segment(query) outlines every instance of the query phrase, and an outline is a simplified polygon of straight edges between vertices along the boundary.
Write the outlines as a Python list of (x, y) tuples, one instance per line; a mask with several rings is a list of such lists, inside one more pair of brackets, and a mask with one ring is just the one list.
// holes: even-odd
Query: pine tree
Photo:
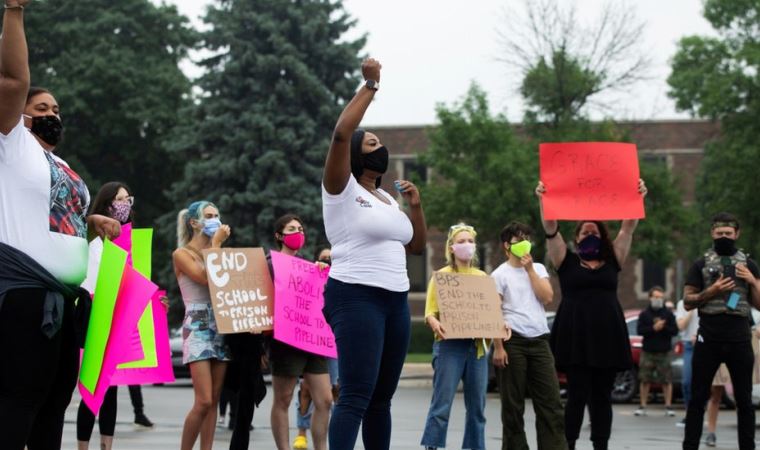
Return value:
[(197, 199), (207, 199), (219, 205), (223, 222), (232, 226), (231, 246), (273, 245), (273, 222), (282, 214), (292, 211), (304, 220), (311, 245), (322, 236), (321, 195), (321, 173), (333, 128), (343, 106), (352, 96), (358, 84), (359, 53), (366, 42), (363, 37), (352, 41), (344, 40), (344, 34), (355, 24), (338, 1), (314, 0), (222, 0), (208, 10), (205, 20), (211, 29), (203, 34), (204, 45), (213, 55), (200, 62), (206, 72), (198, 83), (202, 93), (189, 121), (175, 141), (173, 151), (187, 161), (183, 179), (172, 186), (171, 195), (177, 201), (175, 210), (164, 218), (167, 232), (174, 233), (169, 225), (180, 208)]
[(174, 126), (181, 120), (180, 110), (189, 103), (190, 82), (178, 66), (196, 42), (197, 35), (174, 6), (156, 5), (149, 0), (78, 0), (43, 0), (30, 3), (25, 19), (29, 43), (32, 84), (50, 89), (60, 105), (65, 130), (64, 139), (56, 152), (84, 177), (93, 194), (104, 182), (118, 180), (128, 183), (136, 196), (137, 225), (152, 227), (155, 219), (170, 206), (163, 193), (181, 173), (181, 166), (170, 160), (165, 143)]

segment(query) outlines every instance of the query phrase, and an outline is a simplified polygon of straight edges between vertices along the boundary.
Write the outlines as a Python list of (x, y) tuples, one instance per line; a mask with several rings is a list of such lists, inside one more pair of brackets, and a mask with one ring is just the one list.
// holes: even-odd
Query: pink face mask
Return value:
[(475, 243), (457, 243), (452, 245), (453, 252), (457, 259), (464, 261), (468, 261), (472, 259), (475, 253), (476, 247)]
[(304, 232), (297, 232), (295, 233), (287, 234), (283, 236), (283, 241), (284, 245), (291, 249), (295, 251), (300, 250), (304, 246), (306, 239)]
[(129, 203), (121, 202), (113, 202), (109, 209), (110, 216), (114, 219), (118, 221), (123, 224), (127, 222), (129, 218), (131, 210), (131, 206)]

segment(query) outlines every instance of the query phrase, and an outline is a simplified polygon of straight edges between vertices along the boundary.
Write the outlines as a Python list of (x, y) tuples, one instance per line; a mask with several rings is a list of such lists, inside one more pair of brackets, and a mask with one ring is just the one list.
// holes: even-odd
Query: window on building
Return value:
[[(417, 292), (426, 292), (429, 279), (427, 263), (428, 257), (426, 248), (422, 255), (407, 255), (407, 262), (408, 274), (410, 281), (410, 291)], [(415, 183), (423, 183), (427, 181), (427, 167), (421, 164), (415, 159), (408, 159), (403, 161), (403, 172), (402, 177)]]
[(407, 269), (410, 282), (410, 291), (415, 292), (425, 292), (427, 289), (428, 280), (427, 269), (427, 253), (426, 251), (421, 255), (407, 255)]
[(427, 167), (419, 163), (417, 159), (404, 160), (403, 164), (403, 168), (404, 172), (403, 177), (406, 179), (416, 183), (423, 182), (427, 182)]

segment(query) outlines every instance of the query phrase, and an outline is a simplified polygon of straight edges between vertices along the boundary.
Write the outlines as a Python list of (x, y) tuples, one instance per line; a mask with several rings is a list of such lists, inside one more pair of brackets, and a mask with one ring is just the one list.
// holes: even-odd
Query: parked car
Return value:
[[(498, 390), (498, 381), (496, 377), (495, 369), (493, 365), (492, 355), (493, 351), (493, 344), (491, 350), (488, 356), (488, 384), (487, 386), (488, 392), (494, 392)], [(546, 318), (549, 329), (551, 330), (554, 319), (556, 312), (546, 312)]]
[[(618, 373), (613, 386), (612, 399), (614, 403), (626, 403), (632, 401), (638, 393), (639, 386), (638, 375), (638, 370), (643, 338), (637, 333), (638, 317), (641, 310), (625, 310), (624, 315), (630, 339), (633, 364), (633, 368)], [(673, 373), (673, 390), (674, 396), (680, 396), (683, 362), (681, 345), (679, 341), (675, 346), (671, 365)], [(497, 382), (492, 363), (489, 359), (489, 391), (497, 390)], [(566, 378), (563, 373), (558, 372), (560, 388), (563, 395), (566, 387)], [(556, 313), (547, 311), (546, 317), (549, 328), (551, 330)], [(661, 386), (653, 385), (652, 391), (656, 392)], [(760, 386), (758, 386), (758, 394), (760, 394)]]
[(182, 360), (183, 356), (183, 340), (181, 334), (181, 329), (179, 329), (170, 331), (170, 344), (172, 364), (175, 376), (175, 378), (190, 378), (190, 374), (188, 366), (184, 365)]
[[(632, 401), (638, 393), (639, 386), (638, 373), (639, 363), (641, 355), (643, 342), (643, 337), (639, 335), (637, 330), (638, 322), (638, 318), (641, 310), (635, 309), (633, 310), (626, 310), (624, 314), (630, 340), (633, 363), (633, 367), (629, 370), (618, 373), (613, 387), (612, 400), (617, 403), (626, 403)], [(671, 362), (673, 389), (673, 394), (674, 398), (680, 396), (683, 365), (683, 349), (681, 343), (676, 338)], [(652, 392), (660, 390), (661, 386), (654, 384), (652, 386)]]

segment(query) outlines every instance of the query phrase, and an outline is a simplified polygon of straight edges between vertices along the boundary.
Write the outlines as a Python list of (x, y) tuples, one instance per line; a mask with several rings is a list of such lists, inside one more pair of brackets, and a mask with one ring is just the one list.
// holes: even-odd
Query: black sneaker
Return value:
[(150, 428), (154, 426), (154, 424), (149, 420), (145, 414), (141, 413), (135, 415), (134, 424), (140, 426), (148, 428)]

